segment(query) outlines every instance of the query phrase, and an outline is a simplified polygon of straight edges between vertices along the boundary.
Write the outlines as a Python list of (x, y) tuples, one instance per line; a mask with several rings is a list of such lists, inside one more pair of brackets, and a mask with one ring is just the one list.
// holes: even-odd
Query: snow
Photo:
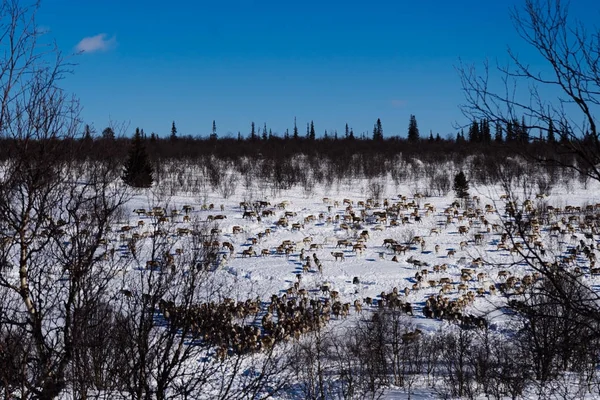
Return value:
[[(214, 193), (208, 193), (206, 204), (214, 204), (214, 209), (204, 209), (195, 194), (166, 196), (151, 189), (140, 192), (128, 202), (129, 218), (121, 223), (137, 226), (138, 220), (146, 221), (146, 230), (152, 221), (149, 217), (139, 216), (132, 211), (139, 208), (150, 209), (157, 206), (181, 210), (185, 204), (195, 207), (190, 214), (192, 221), (206, 221), (210, 215), (224, 215), (226, 219), (214, 220), (213, 225), (222, 231), (219, 240), (232, 243), (236, 251), (231, 256), (226, 248), (220, 251), (222, 261), (213, 276), (231, 290), (222, 294), (240, 301), (259, 296), (264, 302), (274, 294), (281, 294), (296, 282), (298, 274), (302, 274), (301, 285), (313, 299), (322, 296), (320, 288), (325, 284), (338, 292), (342, 303), (369, 298), (377, 299), (382, 291), (389, 292), (396, 287), (402, 293), (408, 287), (409, 293), (403, 300), (414, 304), (414, 325), (424, 331), (433, 333), (447, 326), (448, 322), (424, 318), (422, 311), (426, 298), (439, 293), (441, 286), (429, 287), (427, 281), (449, 276), (454, 284), (460, 283), (461, 268), (473, 268), (485, 274), (483, 283), (474, 279), (466, 283), (470, 291), (502, 282), (497, 273), (500, 268), (518, 276), (532, 273), (530, 269), (519, 262), (519, 256), (497, 248), (500, 232), (487, 232), (482, 224), (475, 224), (466, 235), (459, 234), (459, 226), (468, 226), (468, 222), (455, 219), (447, 225), (444, 210), (454, 202), (453, 194), (441, 197), (414, 198), (411, 188), (386, 183), (380, 203), (386, 198), (392, 203), (401, 202), (400, 194), (408, 197), (404, 203), (416, 202), (421, 223), (411, 217), (409, 223), (391, 227), (389, 221), (379, 224), (374, 221), (373, 212), (383, 210), (382, 203), (368, 210), (357, 202), (366, 200), (368, 180), (354, 180), (333, 188), (315, 187), (308, 198), (299, 186), (276, 195), (252, 195), (260, 192), (258, 187), (244, 191), (240, 189), (227, 200)], [(590, 183), (588, 189), (556, 188), (548, 198), (531, 200), (561, 207), (568, 205), (581, 206), (597, 203), (598, 186)], [(493, 329), (500, 331), (506, 328), (510, 318), (496, 307), (505, 300), (487, 291), (467, 307), (466, 314), (485, 315)], [(365, 210), (369, 223), (361, 223), (360, 229), (341, 230), (339, 223), (328, 223), (326, 218), (344, 217), (347, 205), (341, 201), (346, 198), (352, 200), (356, 216)], [(471, 187), (471, 193), (480, 197), (479, 207), (490, 204), (501, 213), (504, 209), (499, 186)], [(270, 203), (265, 209), (273, 211), (273, 216), (258, 218), (243, 218), (242, 201), (252, 202), (258, 200)], [(412, 244), (406, 254), (396, 254), (398, 262), (393, 261), (394, 252), (383, 244), (385, 238), (405, 243), (414, 236), (423, 237), (425, 245)], [(337, 247), (337, 240), (348, 239), (355, 243), (363, 229), (369, 234), (364, 253), (353, 252), (351, 248)], [(318, 272), (313, 262), (310, 272), (302, 272), (301, 248), (312, 260), (314, 253), (323, 264), (322, 273)], [(436, 393), (425, 387), (414, 387), (410, 399), (426, 399), (439, 398)], [(278, 254), (276, 248), (285, 240), (295, 241), (297, 248), (290, 255)], [(410, 397), (403, 389), (389, 389), (384, 399), (405, 399)], [(361, 318), (352, 310), (347, 320), (336, 324), (336, 329), (343, 329)], [(422, 269), (429, 270), (422, 288), (412, 288), (416, 283), (415, 274)], [(275, 224), (286, 212), (293, 213), (286, 228)], [(499, 213), (484, 213), (491, 224), (501, 224)], [(243, 257), (241, 251), (251, 247), (257, 251), (258, 256)], [(480, 231), (484, 236), (484, 244), (475, 244), (472, 235)], [(183, 219), (183, 214), (175, 219), (177, 228), (190, 226)], [(427, 267), (418, 268), (407, 261), (412, 258), (426, 263)], [(447, 264), (446, 272), (432, 272), (433, 265)], [(344, 259), (336, 261), (331, 252), (344, 252)], [(479, 257), (484, 260), (483, 266), (473, 266), (471, 261)], [(600, 284), (597, 278), (587, 275), (584, 279), (595, 285)], [(461, 294), (454, 288), (447, 296), (456, 298)], [(426, 212), (424, 203), (430, 203), (436, 211)], [(233, 226), (242, 227), (243, 233), (233, 234)], [(263, 233), (270, 228), (270, 234), (258, 239), (259, 233)], [(310, 243), (323, 246), (309, 251)], [(411, 208), (400, 212), (406, 216), (415, 209)], [(551, 241), (549, 234), (544, 232), (543, 241)], [(140, 270), (132, 269), (125, 274), (138, 274)], [(267, 249), (269, 255), (261, 256), (261, 249)], [(300, 229), (293, 229), (294, 222), (301, 224)], [(459, 243), (463, 241), (468, 241), (463, 250)], [(450, 250), (457, 252), (453, 257), (447, 255)], [(436, 244), (441, 249), (437, 255), (434, 249)], [(383, 231), (375, 228), (385, 223)], [(438, 229), (440, 234), (432, 233), (432, 229)], [(360, 283), (352, 283), (356, 276)], [(314, 221), (305, 219), (313, 215)], [(256, 245), (250, 242), (256, 237)], [(184, 242), (185, 238), (173, 239)]]

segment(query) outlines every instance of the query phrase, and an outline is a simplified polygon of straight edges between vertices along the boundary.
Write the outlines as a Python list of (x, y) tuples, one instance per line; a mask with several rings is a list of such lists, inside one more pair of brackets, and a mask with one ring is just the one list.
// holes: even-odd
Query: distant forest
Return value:
[[(147, 135), (143, 129), (137, 128), (152, 159), (193, 159), (197, 157), (210, 156), (227, 160), (245, 157), (277, 160), (299, 155), (324, 157), (331, 160), (351, 158), (357, 155), (386, 159), (401, 154), (406, 157), (418, 157), (423, 161), (439, 161), (441, 156), (450, 160), (473, 155), (488, 156), (492, 159), (509, 155), (521, 154), (558, 157), (556, 144), (565, 144), (568, 137), (557, 132), (550, 126), (544, 130), (544, 135), (532, 135), (525, 122), (514, 121), (507, 124), (494, 124), (493, 133), (488, 120), (474, 121), (466, 132), (460, 130), (454, 138), (442, 138), (439, 134), (419, 135), (415, 116), (411, 116), (407, 137), (393, 136), (384, 138), (381, 121), (377, 119), (372, 135), (356, 135), (347, 125), (343, 134), (325, 132), (324, 136), (316, 136), (313, 123), (308, 124), (306, 135), (299, 134), (296, 125), (290, 135), (288, 131), (281, 137), (264, 128), (258, 128), (252, 123), (250, 133), (246, 135), (238, 134), (237, 138), (219, 138), (213, 120), (213, 132), (207, 137), (178, 136), (174, 121), (169, 138), (161, 137), (153, 133)], [(82, 159), (125, 159), (131, 138), (117, 134), (108, 126), (98, 135), (86, 124), (83, 133), (76, 139), (63, 140), (61, 144), (75, 152), (66, 151), (65, 154), (73, 154)], [(10, 137), (0, 137), (0, 157), (4, 160), (11, 157), (14, 147)], [(32, 140), (31, 148), (36, 147)]]

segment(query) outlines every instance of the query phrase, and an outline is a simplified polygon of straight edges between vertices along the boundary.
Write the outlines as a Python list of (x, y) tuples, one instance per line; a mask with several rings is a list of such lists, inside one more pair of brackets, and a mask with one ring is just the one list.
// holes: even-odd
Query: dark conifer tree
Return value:
[(436, 142), (440, 142), (441, 140), (440, 134), (438, 133), (437, 132), (435, 140)]
[(216, 124), (215, 120), (213, 120), (212, 127), (212, 131), (210, 136), (210, 140), (217, 140), (218, 136), (217, 135), (217, 131)]
[(299, 133), (298, 131), (296, 117), (294, 119), (293, 139), (296, 140), (300, 139), (299, 138)]
[(469, 197), (469, 184), (464, 173), (461, 171), (455, 176), (453, 190), (455, 191), (456, 197), (461, 199), (465, 199)]
[(133, 137), (127, 160), (124, 167), (122, 178), (126, 185), (137, 188), (148, 188), (152, 186), (153, 180), (153, 169), (151, 164), (143, 142), (142, 135), (138, 127)]
[(314, 125), (313, 121), (311, 120), (310, 124), (310, 128), (309, 139), (311, 140), (315, 140), (316, 137)]
[(565, 145), (569, 143), (569, 139), (568, 134), (564, 131), (560, 131), (559, 133), (560, 143), (561, 145)]
[(480, 131), (481, 141), (484, 143), (488, 144), (492, 142), (491, 130), (490, 127), (489, 122), (487, 119), (483, 119), (480, 124)]
[(383, 139), (383, 131), (381, 121), (378, 117), (376, 124), (374, 125), (373, 138), (374, 140), (378, 141), (382, 141)]
[(554, 121), (550, 120), (547, 133), (547, 142), (550, 143), (555, 143), (556, 141), (554, 129), (553, 122)]
[(518, 126), (518, 121), (508, 121), (506, 127), (506, 134), (505, 141), (508, 143), (514, 142), (516, 138), (515, 134), (515, 130), (518, 128), (515, 126), (515, 122)]
[(345, 129), (345, 138), (348, 138), (349, 136), (349, 127), (347, 123), (346, 122)]
[(268, 138), (268, 133), (266, 123), (265, 121), (264, 125), (262, 137), (262, 138), (265, 142)]
[(518, 141), (521, 143), (528, 143), (529, 141), (529, 130), (525, 122), (525, 118), (523, 116), (522, 118), (519, 131), (518, 132)]
[(353, 128), (350, 128), (350, 132), (348, 138), (348, 139), (353, 140), (355, 139), (354, 135)]
[(115, 134), (112, 128), (110, 127), (108, 127), (104, 129), (102, 133), (102, 138), (105, 139), (110, 140), (114, 140), (115, 138)]
[(416, 118), (415, 116), (411, 114), (410, 116), (408, 132), (408, 141), (413, 142), (417, 142), (419, 139), (419, 132)]
[(480, 142), (480, 128), (478, 123), (474, 120), (469, 128), (468, 137), (468, 141), (471, 143), (475, 143)]
[(495, 128), (495, 134), (494, 141), (497, 143), (501, 143), (503, 142), (503, 138), (502, 127), (499, 123), (496, 123)]
[(430, 131), (429, 142), (431, 143), (435, 141), (433, 140), (435, 140), (431, 129)]
[(173, 121), (171, 130), (170, 139), (171, 141), (175, 141), (177, 138), (177, 129), (175, 123), (175, 121)]
[(254, 122), (251, 122), (251, 127), (250, 140), (253, 141), (256, 139), (256, 135), (255, 124)]
[(84, 128), (83, 136), (83, 140), (87, 142), (91, 142), (93, 139), (93, 130), (87, 123)]

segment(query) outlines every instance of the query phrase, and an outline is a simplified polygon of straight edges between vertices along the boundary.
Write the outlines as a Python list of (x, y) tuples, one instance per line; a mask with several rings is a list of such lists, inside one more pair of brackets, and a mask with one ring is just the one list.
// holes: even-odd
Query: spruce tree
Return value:
[(268, 132), (266, 124), (266, 122), (265, 121), (264, 125), (262, 137), (262, 140), (266, 141), (268, 138)]
[(212, 140), (216, 140), (218, 136), (217, 137), (217, 132), (216, 123), (214, 119), (213, 121), (212, 128), (212, 132), (210, 136), (211, 141)]
[(408, 141), (411, 142), (417, 142), (419, 139), (419, 132), (417, 124), (417, 121), (415, 116), (411, 114), (410, 117), (408, 132)]
[(453, 189), (455, 192), (457, 198), (465, 199), (469, 197), (468, 189), (469, 191), (469, 185), (465, 175), (461, 170), (454, 178), (454, 184)]
[(522, 117), (520, 128), (518, 132), (518, 141), (521, 143), (528, 143), (529, 141), (529, 129), (526, 124), (524, 119), (526, 118)]
[(115, 138), (115, 134), (112, 128), (110, 127), (108, 127), (104, 129), (102, 133), (102, 138), (105, 139), (110, 140), (114, 140)]
[(314, 140), (316, 139), (316, 135), (313, 121), (311, 119), (310, 125), (310, 129), (309, 138), (310, 140)]
[(469, 129), (468, 136), (468, 141), (471, 143), (475, 143), (480, 141), (480, 129), (479, 124), (474, 119)]
[(129, 186), (139, 188), (148, 188), (152, 186), (153, 180), (153, 169), (146, 151), (139, 128), (137, 128), (132, 141), (128, 157), (125, 164), (122, 177), (124, 183)]
[(254, 141), (256, 138), (255, 123), (253, 122), (252, 121), (251, 126), (250, 140)]
[(378, 117), (378, 119), (374, 127), (373, 135), (373, 139), (377, 141), (379, 141), (383, 140), (383, 131), (381, 121)]
[(505, 141), (508, 143), (513, 142), (515, 139), (515, 134), (514, 132), (515, 128), (514, 121), (508, 121), (506, 125), (506, 134)]
[(489, 122), (486, 118), (481, 121), (480, 128), (481, 126), (480, 133), (481, 141), (484, 143), (488, 144), (492, 142), (491, 132)]
[(299, 138), (299, 133), (298, 131), (296, 117), (294, 119), (293, 139), (296, 140), (300, 139)]
[(554, 130), (553, 122), (554, 121), (550, 120), (548, 128), (547, 137), (547, 142), (550, 143), (555, 143), (556, 141)]
[(170, 139), (171, 141), (175, 141), (177, 138), (177, 127), (176, 129), (175, 121), (173, 121), (172, 124)]
[(83, 140), (84, 140), (88, 142), (93, 140), (93, 133), (92, 135), (93, 130), (87, 123), (84, 128), (83, 136)]
[(497, 143), (502, 143), (503, 141), (502, 127), (501, 126), (498, 122), (495, 127), (495, 136), (494, 141)]

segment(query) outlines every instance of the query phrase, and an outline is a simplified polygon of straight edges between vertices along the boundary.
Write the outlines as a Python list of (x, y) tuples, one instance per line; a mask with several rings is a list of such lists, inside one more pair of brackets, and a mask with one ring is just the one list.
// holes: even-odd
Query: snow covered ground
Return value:
[[(506, 277), (498, 276), (499, 269), (519, 278), (534, 272), (520, 262), (520, 255), (500, 246), (502, 232), (492, 227), (502, 225), (501, 216), (504, 212), (503, 190), (499, 187), (471, 187), (470, 194), (479, 198), (471, 203), (476, 217), (462, 216), (465, 209), (459, 208), (456, 213), (450, 208), (455, 200), (453, 193), (443, 197), (416, 197), (409, 187), (385, 186), (381, 199), (367, 200), (367, 181), (355, 180), (328, 191), (317, 186), (309, 198), (298, 188), (282, 192), (277, 197), (253, 195), (241, 191), (226, 200), (211, 192), (203, 205), (196, 196), (159, 196), (150, 189), (136, 195), (128, 204), (130, 211), (124, 224), (137, 226), (139, 220), (149, 222), (150, 218), (134, 213), (133, 209), (159, 207), (182, 210), (186, 204), (194, 207), (189, 216), (191, 222), (212, 220), (212, 226), (220, 230), (219, 241), (233, 244), (233, 253), (221, 247), (215, 278), (227, 282), (228, 292), (222, 295), (241, 301), (258, 297), (264, 301), (293, 287), (301, 274), (300, 288), (311, 298), (320, 298), (326, 294), (321, 290), (324, 285), (337, 292), (342, 303), (362, 302), (367, 298), (378, 300), (381, 292), (389, 293), (396, 288), (404, 301), (413, 304), (415, 326), (423, 331), (434, 333), (450, 322), (426, 318), (422, 313), (426, 298), (439, 293), (444, 279), (451, 285), (445, 295), (453, 299), (464, 296), (468, 292), (478, 293), (465, 309), (465, 313), (485, 317), (492, 329), (502, 330), (508, 317), (495, 309), (505, 300), (497, 294), (490, 293), (490, 287), (506, 282)], [(534, 208), (543, 203), (557, 207), (593, 205), (600, 201), (598, 187), (591, 183), (586, 190), (557, 188), (546, 198), (531, 198)], [(540, 238), (551, 249), (546, 256), (549, 261), (584, 235), (552, 238), (549, 231), (543, 230)], [(256, 209), (257, 215), (244, 215), (243, 201), (249, 205), (258, 201), (266, 202)], [(436, 398), (436, 394), (425, 388), (417, 388), (411, 398)], [(341, 329), (357, 321), (360, 316), (352, 309), (346, 321), (335, 324)], [(406, 253), (394, 252), (392, 246), (383, 244), (386, 239), (408, 246)], [(407, 393), (390, 389), (384, 398), (391, 399), (407, 398)], [(173, 219), (177, 228), (190, 226), (183, 212)], [(286, 241), (292, 241), (297, 246), (286, 254), (279, 247)], [(460, 280), (463, 268), (473, 269), (472, 280)], [(600, 284), (599, 278), (587, 273), (583, 279), (594, 285)], [(353, 248), (363, 233), (365, 247), (361, 250)], [(387, 205), (388, 219), (377, 220), (377, 213), (385, 211)], [(307, 257), (312, 262), (316, 258), (321, 262), (321, 269), (313, 262), (305, 269)], [(390, 216), (389, 210), (398, 205), (398, 217)], [(512, 194), (521, 204), (525, 199), (523, 193)], [(350, 213), (361, 219), (354, 226)], [(460, 227), (468, 227), (468, 233), (459, 233)], [(278, 224), (281, 218), (287, 218), (287, 225)], [(417, 272), (423, 277), (419, 284), (416, 276)], [(340, 243), (345, 240), (351, 244), (347, 247)], [(363, 305), (365, 311), (376, 307)]]

